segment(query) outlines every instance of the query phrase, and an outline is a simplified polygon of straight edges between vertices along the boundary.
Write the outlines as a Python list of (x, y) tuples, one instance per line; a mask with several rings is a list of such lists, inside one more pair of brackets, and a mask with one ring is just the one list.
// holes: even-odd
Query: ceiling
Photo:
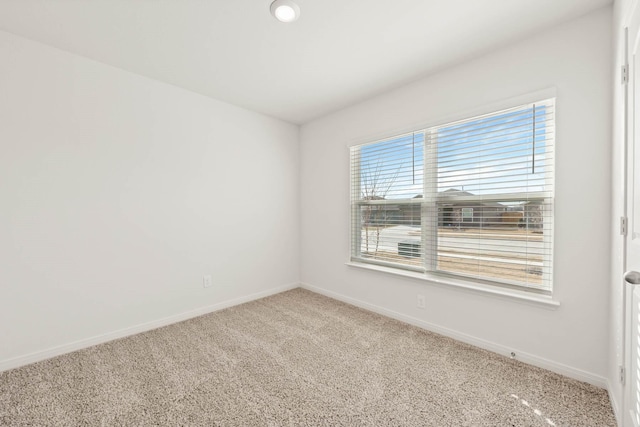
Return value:
[(269, 0), (3, 0), (0, 4), (0, 29), (111, 65), (290, 122), (301, 124), (523, 37), (549, 26), (578, 16), (608, 4), (613, 0), (297, 0), (301, 10), (300, 20), (287, 24), (276, 21), (269, 13)]

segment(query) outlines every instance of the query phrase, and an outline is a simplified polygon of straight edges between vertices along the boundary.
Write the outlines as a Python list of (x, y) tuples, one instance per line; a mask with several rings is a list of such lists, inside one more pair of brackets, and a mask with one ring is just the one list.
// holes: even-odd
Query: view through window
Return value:
[(551, 291), (553, 218), (554, 100), (550, 99), (515, 108), (409, 133), (351, 148), (352, 212), (352, 260), (403, 269), (461, 277), (544, 291)]

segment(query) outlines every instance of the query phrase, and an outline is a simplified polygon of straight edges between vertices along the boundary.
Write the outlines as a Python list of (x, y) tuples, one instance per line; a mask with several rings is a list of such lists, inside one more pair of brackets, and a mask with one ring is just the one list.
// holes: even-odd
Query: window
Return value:
[(461, 208), (462, 216), (462, 221), (465, 222), (469, 222), (473, 221), (473, 208), (469, 207), (464, 207), (466, 208)]
[(428, 128), (357, 146), (351, 147), (351, 199), (352, 261), (472, 280), (478, 282), (521, 288), (550, 294), (552, 282), (553, 191), (554, 139), (555, 129), (554, 98), (542, 101), (456, 122)]

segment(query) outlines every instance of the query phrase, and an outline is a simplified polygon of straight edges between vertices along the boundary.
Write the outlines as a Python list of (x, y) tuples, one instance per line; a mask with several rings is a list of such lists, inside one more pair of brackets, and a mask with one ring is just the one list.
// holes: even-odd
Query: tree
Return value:
[[(373, 169), (368, 161), (362, 168), (361, 177), (361, 194), (362, 200), (372, 201), (381, 200), (385, 200), (391, 188), (397, 179), (399, 173), (402, 166), (399, 166), (395, 173), (388, 175), (383, 174), (383, 164), (379, 159)], [(374, 256), (378, 252), (381, 234), (382, 225), (386, 224), (389, 218), (388, 213), (388, 206), (385, 204), (372, 204), (366, 205), (362, 208), (362, 219), (365, 230), (365, 251), (369, 253), (370, 241), (369, 231), (371, 227), (375, 227), (375, 247)]]

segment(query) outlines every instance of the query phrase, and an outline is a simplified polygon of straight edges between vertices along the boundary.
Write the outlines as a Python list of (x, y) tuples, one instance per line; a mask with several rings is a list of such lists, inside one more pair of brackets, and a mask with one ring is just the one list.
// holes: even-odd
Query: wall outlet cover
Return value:
[(211, 287), (212, 285), (212, 279), (211, 275), (205, 275), (203, 278), (203, 286), (204, 288)]

